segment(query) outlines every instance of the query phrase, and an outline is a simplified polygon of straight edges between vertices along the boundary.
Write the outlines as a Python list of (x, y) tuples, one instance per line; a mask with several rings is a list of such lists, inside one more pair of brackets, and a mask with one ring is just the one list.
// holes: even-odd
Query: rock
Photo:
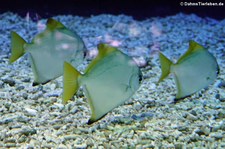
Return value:
[(198, 119), (197, 117), (189, 113), (189, 115), (188, 113), (186, 118), (190, 120), (195, 121)]
[(0, 119), (0, 124), (7, 124), (11, 122), (13, 122), (14, 118), (15, 117), (6, 117), (8, 118)]
[(218, 96), (219, 101), (221, 102), (225, 102), (225, 91), (221, 91)]
[(60, 103), (54, 103), (54, 107), (59, 109), (61, 111), (64, 107), (64, 105)]
[(28, 123), (29, 122), (29, 118), (25, 116), (17, 116), (15, 119), (18, 121), (16, 122)]
[(201, 136), (202, 135), (207, 135), (208, 136), (210, 132), (210, 129), (207, 127), (202, 127), (200, 128), (196, 128), (194, 131), (195, 133)]
[(175, 149), (183, 149), (184, 148), (184, 144), (182, 143), (175, 143), (174, 145)]
[(25, 87), (23, 86), (19, 86), (15, 89), (19, 91), (21, 90), (24, 90)]
[(27, 99), (28, 98), (28, 94), (26, 93), (22, 93), (22, 95), (23, 99)]
[(4, 146), (4, 147), (9, 148), (13, 148), (17, 147), (16, 143), (6, 143)]
[(138, 114), (135, 115), (135, 114), (131, 116), (132, 119), (140, 121), (144, 120), (145, 118), (149, 118), (148, 119), (153, 117), (155, 115), (153, 113), (147, 112), (146, 113), (142, 113)]
[(0, 81), (0, 88), (3, 88), (4, 87), (4, 83), (1, 79)]
[(211, 132), (210, 137), (214, 137), (216, 140), (221, 139), (225, 136), (221, 133), (217, 132), (214, 133), (212, 133)]
[(26, 114), (30, 116), (36, 116), (37, 115), (37, 111), (35, 109), (25, 108)]
[(35, 94), (32, 94), (30, 98), (33, 100), (37, 100), (42, 97), (42, 93), (40, 92), (39, 92)]
[(36, 129), (27, 127), (24, 127), (20, 132), (20, 134), (27, 136), (32, 135), (37, 133)]
[(221, 130), (225, 131), (225, 121), (224, 120), (222, 121), (217, 124), (212, 126), (211, 131), (214, 132), (215, 132), (221, 129)]
[(21, 80), (22, 82), (27, 83), (31, 82), (31, 78), (25, 78)]
[(19, 143), (23, 143), (27, 141), (28, 140), (27, 136), (23, 135), (24, 136), (21, 136), (18, 140)]
[(67, 135), (63, 136), (63, 139), (66, 140), (75, 140), (80, 136), (73, 134), (75, 135)]
[(56, 148), (61, 149), (67, 149), (68, 147), (67, 146), (63, 144), (58, 144), (60, 145)]
[(223, 80), (222, 79), (218, 85), (219, 88), (225, 88), (225, 81)]
[(5, 84), (9, 84), (10, 86), (14, 86), (16, 84), (14, 80), (11, 78), (6, 78), (2, 80)]
[(221, 109), (221, 110), (218, 111), (218, 118), (223, 119), (225, 118), (225, 111)]
[(142, 105), (138, 102), (134, 104), (134, 107), (136, 110), (140, 110), (142, 107)]
[(219, 99), (221, 102), (225, 102), (225, 98), (221, 98)]
[(194, 142), (198, 141), (200, 138), (198, 134), (194, 133), (193, 132), (190, 136), (190, 140)]
[(197, 116), (197, 112), (195, 110), (191, 110), (191, 112), (190, 112), (193, 116)]

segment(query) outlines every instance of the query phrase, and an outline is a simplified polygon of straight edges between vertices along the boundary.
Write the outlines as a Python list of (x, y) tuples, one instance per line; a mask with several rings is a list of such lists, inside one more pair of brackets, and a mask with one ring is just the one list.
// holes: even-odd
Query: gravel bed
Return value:
[[(10, 31), (16, 31), (29, 42), (36, 34), (41, 31), (46, 20), (41, 20), (34, 22), (30, 19), (22, 18), (16, 14), (8, 13), (0, 14), (0, 99), (0, 148), (57, 148), (61, 149), (74, 148), (135, 148), (139, 149), (146, 148), (174, 148), (178, 149), (185, 148), (225, 148), (225, 20), (219, 21), (209, 18), (201, 18), (193, 14), (191, 15), (179, 14), (162, 18), (151, 18), (141, 21), (134, 20), (132, 17), (123, 15), (116, 16), (104, 14), (87, 18), (76, 16), (55, 16), (54, 18), (60, 21), (72, 30), (76, 31), (83, 39), (88, 49), (88, 57), (79, 68), (82, 71), (96, 54), (96, 47), (98, 43), (105, 42), (118, 47), (125, 53), (133, 57), (137, 62), (141, 68), (144, 78), (141, 86), (134, 96), (123, 105), (120, 106), (109, 113), (102, 119), (91, 125), (86, 125), (91, 113), (88, 103), (81, 90), (74, 98), (65, 105), (62, 104), (61, 96), (62, 90), (62, 76), (44, 85), (32, 87), (33, 75), (27, 55), (22, 57), (18, 61), (11, 65), (7, 64), (10, 54)], [(220, 73), (215, 83), (189, 97), (174, 103), (174, 99), (176, 92), (174, 81), (171, 76), (161, 83), (156, 84), (161, 74), (157, 51), (161, 51), (167, 56), (174, 61), (178, 59), (188, 48), (188, 41), (192, 39), (195, 40), (207, 48), (216, 57), (220, 67)]]

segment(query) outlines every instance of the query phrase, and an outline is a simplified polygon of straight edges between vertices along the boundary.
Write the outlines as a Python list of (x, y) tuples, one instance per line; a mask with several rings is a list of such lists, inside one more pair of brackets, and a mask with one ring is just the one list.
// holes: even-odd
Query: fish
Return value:
[(219, 72), (219, 66), (215, 57), (206, 49), (202, 46), (196, 42), (190, 39), (189, 44), (189, 49), (178, 59), (176, 63), (174, 63), (167, 58), (167, 57), (160, 52), (159, 55), (160, 62), (161, 66), (161, 70), (162, 72), (158, 82), (159, 83), (165, 79), (170, 73), (172, 73), (174, 77), (177, 91), (175, 100), (176, 99), (177, 100), (185, 98), (202, 89), (207, 87), (215, 81)]
[(66, 28), (62, 23), (55, 20), (49, 17), (46, 24), (46, 29), (42, 32), (34, 37), (31, 42), (32, 43), (27, 43), (23, 38), (13, 31), (11, 33), (11, 55), (9, 59), (10, 65), (26, 53), (28, 53), (32, 69), (34, 75), (34, 79), (33, 86), (40, 84), (44, 84), (58, 77), (63, 75), (63, 69), (64, 61), (70, 62), (74, 67), (78, 67), (83, 61), (87, 50), (83, 41), (80, 36), (76, 33)]
[(98, 55), (92, 61), (85, 70), (83, 74), (78, 71), (72, 66), (67, 62), (64, 63), (63, 86), (63, 92), (62, 99), (64, 104), (73, 97), (73, 96), (82, 85), (84, 94), (87, 98), (91, 109), (91, 116), (87, 124), (92, 124), (103, 117), (109, 112), (116, 107), (122, 104), (132, 96), (138, 89), (141, 83), (142, 78), (142, 74), (139, 68), (133, 59), (120, 51), (120, 50), (116, 48), (103, 43), (98, 44)]

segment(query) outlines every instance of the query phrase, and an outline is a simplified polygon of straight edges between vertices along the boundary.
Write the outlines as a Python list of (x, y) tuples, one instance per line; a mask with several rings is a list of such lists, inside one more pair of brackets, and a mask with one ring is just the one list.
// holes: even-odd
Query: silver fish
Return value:
[(12, 63), (22, 56), (26, 53), (29, 53), (30, 60), (32, 68), (34, 75), (34, 81), (32, 85), (43, 84), (60, 76), (63, 74), (63, 67), (64, 61), (70, 62), (75, 68), (83, 62), (86, 49), (84, 43), (81, 38), (76, 34), (78, 33), (73, 32), (68, 29), (61, 23), (55, 20), (50, 18), (47, 22), (47, 26), (45, 30), (34, 38), (31, 43), (26, 43), (26, 41), (15, 32), (11, 32), (11, 51), (12, 53), (9, 62)]
[(131, 58), (124, 54), (116, 48), (105, 44), (98, 44), (98, 50), (99, 52), (97, 56), (89, 65), (86, 70), (84, 74), (82, 74), (72, 67), (69, 63), (65, 62), (64, 67), (64, 73), (63, 77), (64, 83), (63, 100), (65, 104), (69, 99), (71, 99), (75, 93), (76, 93), (80, 86), (83, 86), (84, 92), (88, 99), (92, 113), (91, 117), (88, 124), (90, 124), (96, 121), (101, 118), (110, 111), (114, 108), (122, 104), (132, 96), (136, 91), (139, 87), (142, 79), (142, 74), (140, 70), (136, 64)]
[(170, 73), (174, 74), (175, 81), (177, 90), (176, 99), (184, 98), (206, 87), (214, 82), (217, 77), (217, 75), (219, 72), (219, 67), (215, 57), (206, 49), (194, 41), (191, 40), (189, 44), (189, 48), (185, 54), (179, 58), (179, 60), (174, 64), (160, 52), (160, 56), (159, 54), (160, 60), (162, 73), (160, 78), (158, 82), (160, 82), (166, 78)]

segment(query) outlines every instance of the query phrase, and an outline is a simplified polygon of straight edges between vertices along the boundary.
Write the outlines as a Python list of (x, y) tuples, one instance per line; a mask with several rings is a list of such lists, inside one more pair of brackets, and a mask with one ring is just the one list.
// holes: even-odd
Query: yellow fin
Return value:
[(51, 18), (48, 19), (46, 25), (47, 23), (47, 29), (52, 30), (54, 30), (60, 28), (64, 28), (65, 27), (62, 23), (55, 20)]
[(9, 63), (13, 63), (14, 62), (25, 53), (24, 46), (24, 44), (27, 42), (15, 32), (12, 31), (11, 34), (11, 56), (9, 60)]
[(160, 52), (159, 55), (161, 67), (161, 71), (162, 71), (160, 79), (159, 78), (158, 83), (162, 81), (164, 79), (170, 74), (170, 70), (172, 63), (169, 59)]
[(185, 59), (191, 54), (200, 50), (205, 50), (203, 46), (202, 46), (196, 42), (192, 40), (190, 40), (189, 43), (189, 49), (185, 52), (186, 53), (182, 55), (179, 59), (176, 64), (180, 63), (181, 62)]
[(66, 62), (64, 62), (64, 66), (63, 83), (63, 102), (65, 103), (70, 99), (71, 99), (74, 94), (76, 93), (79, 88), (79, 85), (78, 80), (79, 76), (81, 76), (80, 72), (77, 71), (73, 66)]
[(106, 44), (101, 43), (101, 44), (98, 45), (98, 53), (97, 57), (93, 60), (92, 61), (87, 68), (85, 72), (85, 74), (91, 71), (96, 64), (102, 59), (114, 51), (118, 50), (114, 47), (112, 47)]

